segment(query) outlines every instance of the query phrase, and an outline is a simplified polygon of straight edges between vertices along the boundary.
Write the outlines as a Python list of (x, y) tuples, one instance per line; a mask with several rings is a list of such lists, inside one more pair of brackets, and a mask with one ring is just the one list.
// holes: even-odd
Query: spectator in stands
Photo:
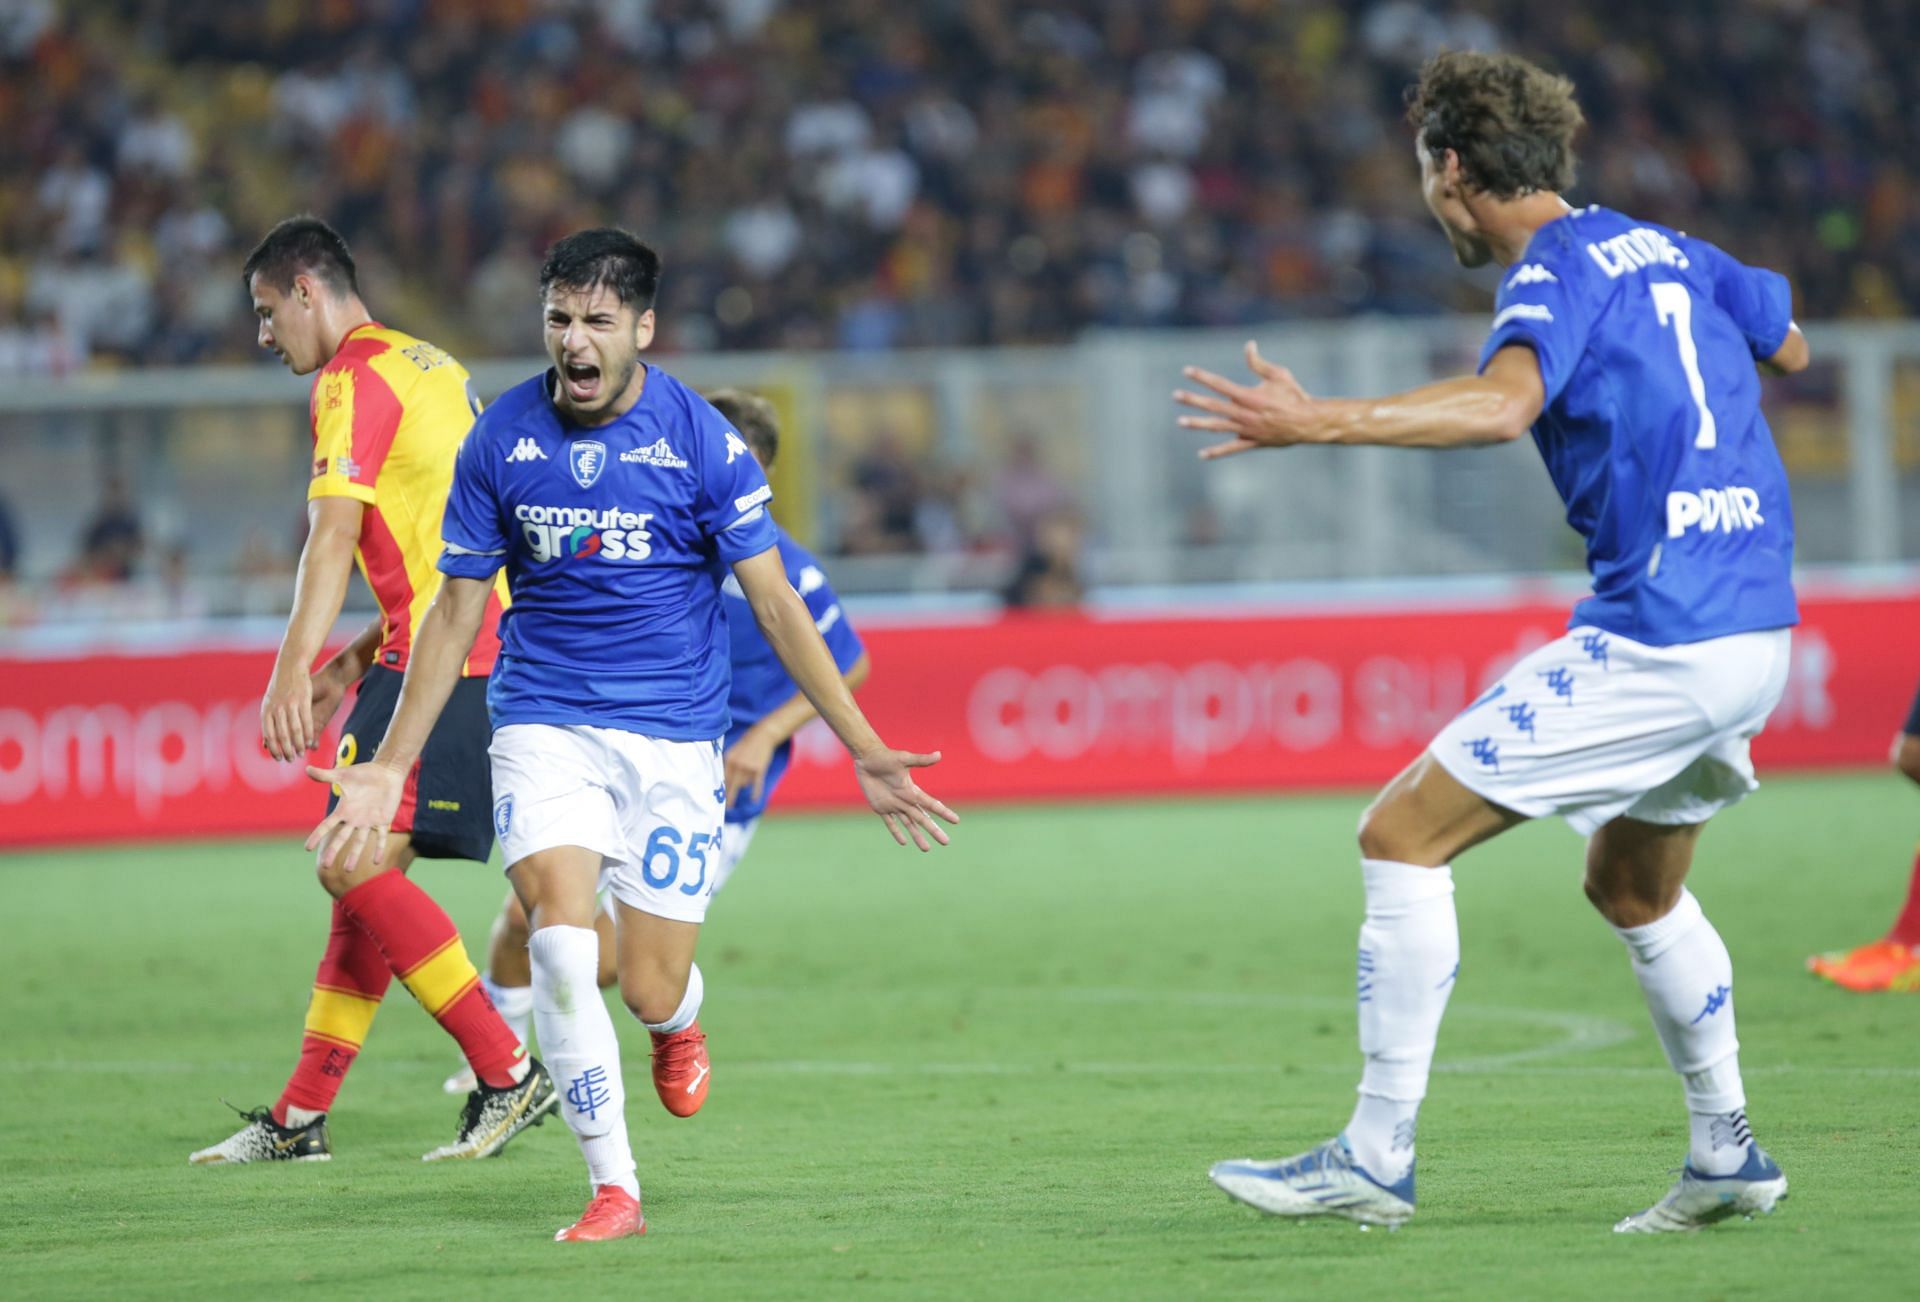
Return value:
[(109, 474), (103, 484), (100, 504), (83, 530), (79, 555), (62, 579), (67, 588), (83, 588), (101, 584), (126, 583), (134, 577), (144, 549), (144, 535), (136, 508), (124, 477), (116, 472)]
[(1033, 538), (1022, 551), (1013, 576), (1002, 595), (1006, 605), (1012, 608), (1064, 608), (1078, 605), (1084, 597), (1080, 557), (1084, 535), (1076, 513), (1063, 509), (1052, 512), (1038, 522)]
[(1396, 96), (1410, 69), (1435, 48), (1507, 45), (1557, 65), (1590, 90), (1584, 193), (1752, 251), (1803, 287), (1803, 316), (1904, 314), (1920, 308), (1920, 86), (1920, 6), (1853, 0), (1767, 5), (1616, 0), (1603, 24), (1569, 20), (1566, 6), (1400, 0), (1124, 5), (1068, 0), (1037, 8), (996, 0), (889, 11), (861, 0), (682, 0), (673, 4), (259, 5), (248, 0), (205, 0), (157, 23), (143, 0), (56, 7), (32, 0), (0, 13), (0, 80), (34, 94), (0, 98), (0, 260), (82, 280), (90, 311), (62, 310), (81, 347), (139, 363), (243, 356), (250, 332), (216, 325), (174, 250), (263, 225), (293, 202), (329, 212), (359, 247), (393, 259), (414, 322), (455, 347), (525, 348), (494, 310), (495, 282), (562, 230), (609, 219), (643, 228), (674, 256), (662, 306), (671, 346), (878, 347), (1052, 341), (1096, 325), (1230, 325), (1289, 316), (1485, 308), (1488, 291), (1457, 278), (1403, 182), (1412, 159)]

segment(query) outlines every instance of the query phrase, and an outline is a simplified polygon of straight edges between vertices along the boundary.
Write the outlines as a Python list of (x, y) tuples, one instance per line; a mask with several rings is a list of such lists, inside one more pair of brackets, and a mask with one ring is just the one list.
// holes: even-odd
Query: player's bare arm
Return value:
[(330, 496), (312, 499), (308, 504), (309, 532), (299, 562), (292, 612), (262, 704), (261, 721), (263, 742), (271, 755), (282, 761), (298, 760), (317, 743), (318, 731), (314, 720), (312, 666), (338, 616), (345, 597), (364, 510), (362, 502), (351, 498)]
[(348, 691), (363, 678), (374, 662), (384, 634), (384, 620), (377, 615), (347, 644), (313, 673), (311, 710), (316, 734), (324, 732)]
[[(740, 792), (749, 791), (756, 804), (761, 800), (766, 776), (776, 751), (796, 734), (805, 724), (818, 716), (818, 712), (804, 694), (796, 693), (744, 731), (724, 753), (725, 804), (732, 806)], [(841, 677), (849, 692), (856, 692), (870, 674), (870, 657), (863, 652)]]
[(1496, 353), (1483, 373), (1440, 381), (1384, 398), (1334, 399), (1311, 397), (1287, 368), (1271, 363), (1248, 341), (1245, 357), (1258, 382), (1244, 385), (1199, 367), (1183, 368), (1187, 378), (1212, 390), (1211, 394), (1176, 389), (1174, 399), (1202, 414), (1179, 417), (1182, 428), (1226, 434), (1229, 438), (1201, 449), (1199, 457), (1210, 460), (1258, 448), (1311, 444), (1342, 444), (1440, 448), (1480, 446), (1511, 441), (1524, 434), (1541, 412), (1546, 398), (1537, 358), (1531, 348), (1510, 345)]
[(1786, 337), (1774, 354), (1760, 362), (1761, 371), (1771, 375), (1780, 376), (1801, 372), (1809, 365), (1811, 358), (1808, 342), (1796, 323), (1790, 323)]
[(331, 814), (317, 826), (306, 841), (306, 849), (318, 851), (322, 865), (356, 862), (369, 843), (378, 855), (401, 799), (405, 783), (456, 683), (483, 622), (493, 580), (447, 577), (420, 624), (395, 710), (384, 739), (374, 756), (360, 764), (327, 768), (308, 765), (307, 774), (316, 781), (336, 784), (342, 794)]
[(942, 802), (917, 787), (910, 770), (938, 763), (941, 754), (917, 754), (888, 748), (859, 709), (813, 620), (813, 616), (788, 580), (777, 548), (771, 548), (731, 566), (762, 632), (791, 677), (852, 754), (857, 780), (869, 803), (901, 846), (911, 840), (923, 852), (930, 849), (929, 839), (945, 846), (950, 840), (935, 818), (957, 825), (960, 817)]

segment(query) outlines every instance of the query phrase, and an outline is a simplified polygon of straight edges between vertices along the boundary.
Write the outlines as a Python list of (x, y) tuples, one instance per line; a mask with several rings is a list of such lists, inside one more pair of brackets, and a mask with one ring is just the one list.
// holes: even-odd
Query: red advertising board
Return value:
[[(892, 744), (944, 752), (927, 784), (951, 801), (1160, 795), (1187, 792), (1308, 789), (1378, 784), (1418, 752), (1434, 732), (1511, 661), (1562, 631), (1565, 606), (1506, 602), (1413, 611), (1125, 616), (1037, 615), (864, 628), (875, 669), (860, 699)], [(0, 660), (0, 846), (146, 837), (303, 830), (316, 821), (320, 791), (294, 766), (275, 763), (259, 748), (257, 707), (271, 652), (202, 647), (174, 653)], [(1920, 595), (1809, 596), (1785, 698), (1755, 750), (1761, 770), (1880, 763), (1903, 716), (1920, 663)], [(858, 798), (837, 745), (818, 723), (804, 733), (777, 808), (846, 806)]]

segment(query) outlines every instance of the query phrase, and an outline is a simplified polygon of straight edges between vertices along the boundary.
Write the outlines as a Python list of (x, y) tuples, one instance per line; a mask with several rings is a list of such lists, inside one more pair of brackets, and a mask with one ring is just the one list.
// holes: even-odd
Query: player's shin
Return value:
[(1440, 1024), (1458, 972), (1459, 943), (1450, 867), (1431, 868), (1383, 860), (1363, 860), (1367, 911), (1359, 936), (1357, 989), (1360, 1045), (1365, 1061), (1357, 1106), (1344, 1133), (1358, 1163), (1376, 1180), (1389, 1184), (1403, 1177), (1412, 1166), (1417, 1113), (1426, 1089)]
[(624, 1090), (615, 1028), (597, 983), (599, 941), (593, 929), (553, 925), (536, 931), (529, 942), (533, 980), (533, 1020), (547, 1066), (561, 1094), (563, 1115), (580, 1144), (593, 1188), (614, 1184), (637, 1198), (639, 1192), (624, 1114)]
[(503, 1089), (523, 1079), (528, 1069), (524, 1047), (490, 1004), (454, 924), (436, 902), (397, 869), (390, 869), (356, 886), (340, 898), (341, 908), (377, 943), (388, 965), (425, 1009), (457, 1041), (482, 1084)]
[(509, 1029), (524, 1047), (529, 1041), (533, 1004), (532, 986), (508, 986), (499, 984), (489, 975), (483, 974), (481, 978), (482, 985), (491, 1003)]
[(1690, 1120), (1690, 1164), (1703, 1175), (1725, 1175), (1741, 1169), (1752, 1143), (1744, 1111), (1745, 1099), (1737, 1055), (1731, 964), (1727, 949), (1693, 895), (1683, 888), (1677, 905), (1666, 916), (1643, 926), (1615, 929), (1627, 947), (1657, 1033), (1671, 1065), (1682, 1076)]
[(326, 948), (317, 969), (298, 1062), (281, 1096), (270, 1111), (280, 1125), (302, 1125), (330, 1109), (363, 1042), (391, 980), (391, 972), (378, 946), (336, 901)]

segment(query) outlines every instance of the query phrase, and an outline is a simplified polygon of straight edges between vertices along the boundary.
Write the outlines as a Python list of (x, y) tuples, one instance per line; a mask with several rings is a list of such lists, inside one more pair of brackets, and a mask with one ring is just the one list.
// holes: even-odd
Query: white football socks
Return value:
[(1362, 860), (1367, 908), (1359, 939), (1358, 970), (1359, 1041), (1365, 1060), (1359, 1100), (1344, 1134), (1360, 1166), (1379, 1181), (1390, 1184), (1405, 1176), (1413, 1164), (1416, 1117), (1426, 1090), (1439, 1027), (1459, 968), (1459, 940), (1450, 867), (1431, 868), (1384, 860)]
[(533, 1016), (543, 1057), (561, 1097), (561, 1112), (579, 1142), (593, 1188), (612, 1183), (637, 1198), (639, 1191), (624, 1115), (624, 1092), (618, 1044), (613, 1022), (597, 984), (599, 941), (592, 928), (553, 926), (536, 931), (529, 942), (533, 975)]
[(504, 986), (496, 984), (490, 976), (482, 974), (482, 983), (488, 997), (503, 1020), (524, 1046), (528, 1045), (533, 1005), (533, 992), (531, 986)]
[(704, 980), (698, 964), (693, 962), (690, 967), (686, 988), (679, 1005), (667, 1021), (660, 1023), (643, 1023), (649, 1031), (658, 1034), (670, 1034), (685, 1029), (695, 1021), (702, 1005), (704, 993)]
[(1629, 950), (1634, 973), (1643, 990), (1657, 1035), (1674, 1070), (1681, 1075), (1690, 1119), (1690, 1164), (1704, 1175), (1725, 1175), (1740, 1169), (1753, 1142), (1744, 1113), (1745, 1097), (1738, 1065), (1730, 958), (1724, 944), (1690, 891), (1683, 888), (1678, 903), (1666, 916), (1640, 927), (1614, 928)]

